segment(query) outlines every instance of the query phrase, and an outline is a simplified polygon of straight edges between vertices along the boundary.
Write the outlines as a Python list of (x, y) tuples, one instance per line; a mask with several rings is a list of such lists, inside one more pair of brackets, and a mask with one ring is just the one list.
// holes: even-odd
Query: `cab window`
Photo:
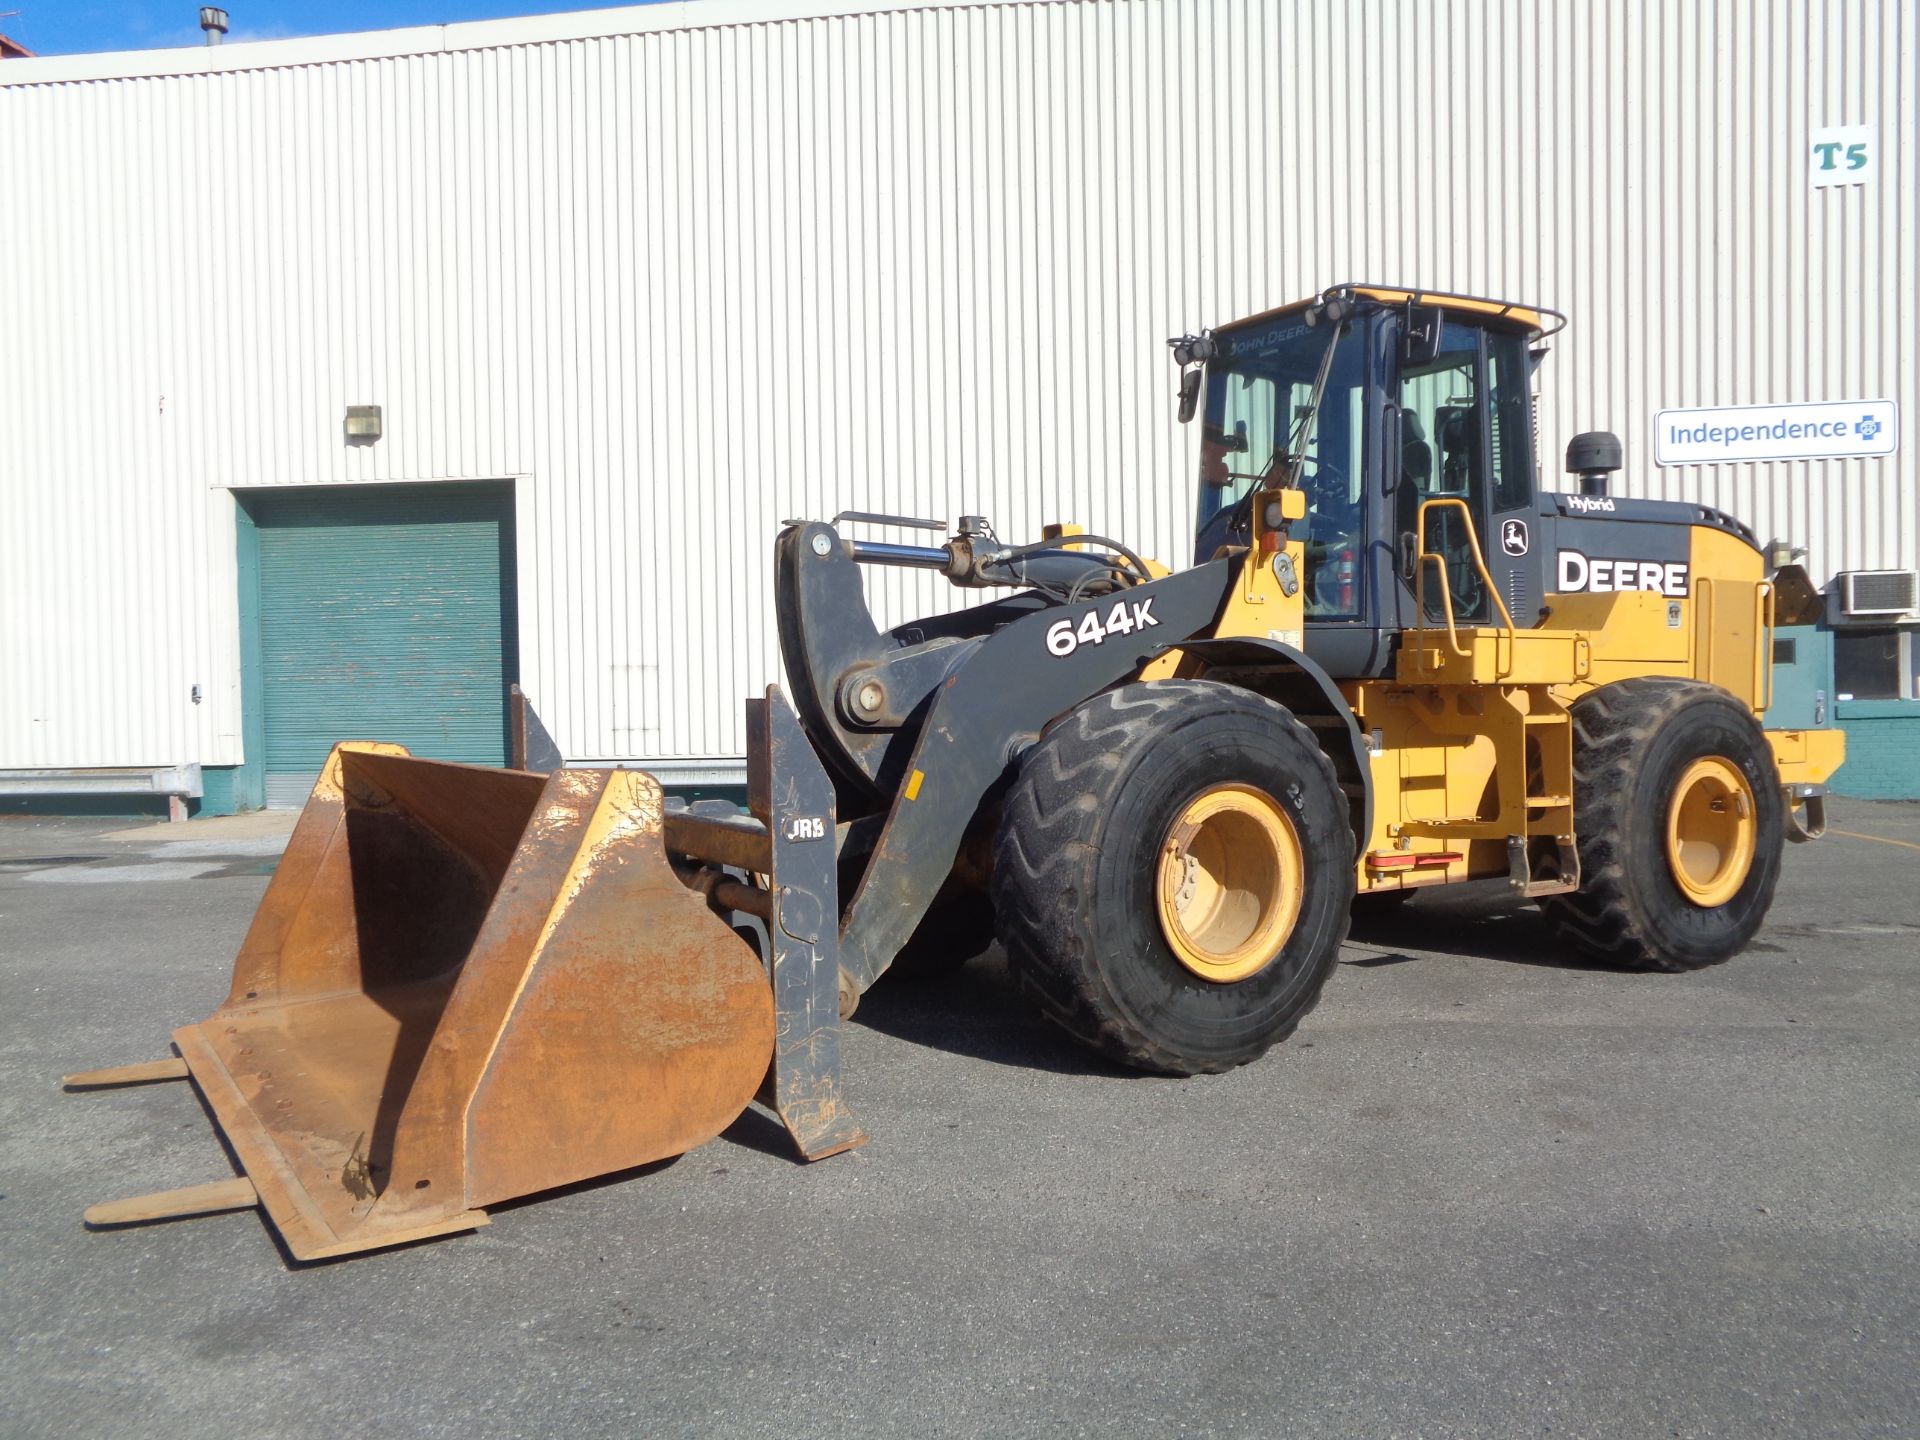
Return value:
[(1501, 513), (1528, 508), (1533, 504), (1535, 478), (1532, 472), (1532, 429), (1531, 365), (1524, 336), (1489, 333), (1486, 341), (1489, 381), (1493, 511)]
[[(1317, 417), (1306, 425), (1314, 384), (1335, 332), (1308, 325), (1295, 313), (1221, 334), (1219, 354), (1210, 365), (1201, 447), (1200, 533), (1231, 535), (1230, 543), (1247, 543), (1242, 508), (1248, 495), (1287, 466), (1290, 447), (1297, 444), (1303, 457), (1300, 483), (1309, 503), (1304, 536), (1304, 586), (1306, 615), (1318, 619), (1356, 618), (1360, 610), (1359, 560), (1363, 552), (1365, 348), (1361, 329), (1349, 329), (1338, 341)], [(1222, 513), (1231, 515), (1232, 532), (1223, 530)]]

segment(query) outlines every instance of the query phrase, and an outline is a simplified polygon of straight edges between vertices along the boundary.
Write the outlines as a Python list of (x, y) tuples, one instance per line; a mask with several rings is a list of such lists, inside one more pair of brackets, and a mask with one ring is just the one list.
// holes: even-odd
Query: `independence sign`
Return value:
[(1898, 415), (1895, 403), (1887, 400), (1852, 401), (1658, 411), (1655, 420), (1655, 464), (1666, 466), (1802, 459), (1848, 458), (1891, 455), (1898, 445)]

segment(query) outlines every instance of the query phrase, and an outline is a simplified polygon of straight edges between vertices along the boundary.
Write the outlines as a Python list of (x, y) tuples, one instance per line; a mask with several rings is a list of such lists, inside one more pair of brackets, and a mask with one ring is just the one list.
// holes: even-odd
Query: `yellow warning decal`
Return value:
[(924, 772), (917, 769), (912, 772), (904, 788), (904, 797), (909, 801), (916, 800), (924, 778)]

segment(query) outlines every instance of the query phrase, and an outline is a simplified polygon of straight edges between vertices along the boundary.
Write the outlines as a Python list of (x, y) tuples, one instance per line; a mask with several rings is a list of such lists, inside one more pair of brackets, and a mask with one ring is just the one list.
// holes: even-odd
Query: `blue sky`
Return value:
[[(42, 55), (202, 44), (204, 38), (198, 26), (199, 0), (0, 0), (0, 32)], [(592, 0), (332, 0), (325, 5), (292, 0), (225, 0), (231, 26), (228, 42), (603, 8)]]

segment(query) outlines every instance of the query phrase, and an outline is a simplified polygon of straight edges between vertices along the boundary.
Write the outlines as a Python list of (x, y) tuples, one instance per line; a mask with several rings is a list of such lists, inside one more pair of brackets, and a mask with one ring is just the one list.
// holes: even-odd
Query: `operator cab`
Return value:
[[(1206, 340), (1196, 563), (1248, 540), (1249, 495), (1295, 471), (1306, 497), (1304, 575), (1307, 653), (1338, 679), (1387, 673), (1401, 632), (1418, 624), (1416, 574), (1422, 504), (1427, 506), (1424, 549), (1440, 558), (1458, 625), (1498, 623), (1500, 617), (1472, 553), (1476, 537), (1489, 575), (1519, 627), (1537, 622), (1546, 578), (1544, 547), (1536, 544), (1538, 512), (1531, 390), (1532, 344), (1565, 324), (1554, 312), (1496, 301), (1369, 286), (1342, 286), (1318, 299), (1289, 305), (1214, 331)], [(1445, 623), (1443, 589), (1429, 561), (1424, 624)]]

